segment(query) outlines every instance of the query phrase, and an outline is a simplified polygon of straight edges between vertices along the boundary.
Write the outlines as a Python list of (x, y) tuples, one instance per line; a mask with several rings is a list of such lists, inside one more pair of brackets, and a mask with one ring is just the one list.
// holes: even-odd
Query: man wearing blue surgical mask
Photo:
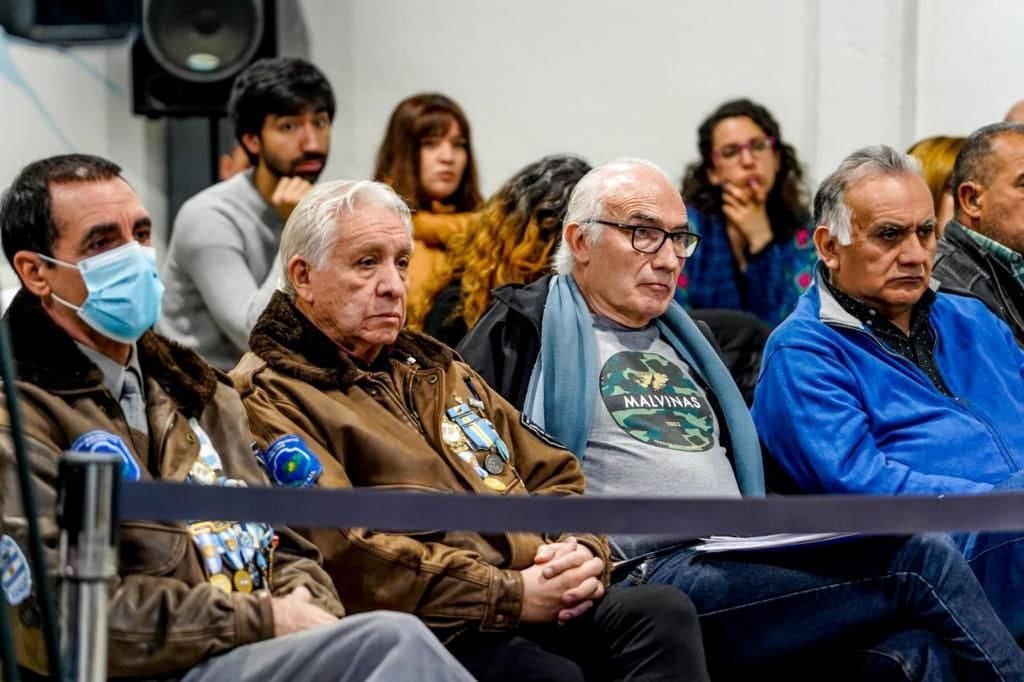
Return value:
[[(48, 574), (57, 574), (56, 467), (63, 450), (111, 453), (120, 457), (122, 478), (177, 481), (200, 485), (264, 485), (266, 481), (251, 450), (251, 437), (241, 401), (225, 376), (212, 369), (192, 352), (149, 331), (159, 315), (163, 292), (150, 246), (151, 219), (116, 164), (93, 156), (75, 154), (46, 158), (24, 168), (0, 201), (3, 250), (24, 285), (7, 310)], [(119, 574), (109, 588), (109, 676), (138, 678), (173, 677), (185, 680), (396, 679), (466, 680), (470, 678), (417, 619), (407, 615), (379, 612), (346, 617), (333, 586), (307, 543), (287, 529), (252, 523), (199, 520), (188, 523), (119, 523)], [(36, 672), (46, 672), (39, 644), (39, 605), (30, 578), (0, 584), (12, 610), (18, 663)], [(0, 575), (27, 577), (23, 513), (15, 494), (0, 495), (1, 526), (11, 533), (0, 537)], [(10, 414), (0, 408), (0, 468), (5, 492), (15, 491)]]
[[(156, 275), (150, 242), (153, 223), (135, 193), (125, 181), (115, 175), (107, 179), (56, 184), (49, 190), (50, 227), (56, 234), (50, 247), (40, 243), (13, 254), (12, 262), (27, 291), (38, 297), (44, 309), (77, 344), (98, 352), (121, 364), (129, 362), (134, 343), (159, 315), (163, 287)], [(120, 281), (113, 274), (124, 270), (129, 277)], [(101, 280), (89, 276), (90, 271), (101, 274)]]

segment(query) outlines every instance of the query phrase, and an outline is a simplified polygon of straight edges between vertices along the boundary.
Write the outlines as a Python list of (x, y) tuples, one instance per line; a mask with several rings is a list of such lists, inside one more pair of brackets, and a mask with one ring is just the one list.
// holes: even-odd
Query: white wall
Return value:
[(696, 125), (725, 98), (745, 95), (765, 103), (781, 122), (785, 136), (795, 144), (813, 179), (820, 179), (854, 148), (881, 141), (903, 148), (931, 134), (962, 134), (1001, 118), (1012, 102), (1024, 97), (1024, 4), (1015, 0), (861, 0), (855, 4), (811, 0), (655, 0), (628, 3), (621, 0), (521, 0), (515, 3), (479, 2), (475, 0), (299, 0), (309, 31), (311, 57), (328, 73), (342, 100), (328, 176), (368, 175), (390, 110), (403, 97), (429, 88), (449, 93), (463, 105), (471, 120), (485, 192), (493, 191), (505, 177), (546, 152), (575, 151), (596, 162), (620, 155), (646, 156), (677, 177), (696, 154)]
[(956, 134), (1002, 118), (1013, 102), (1024, 98), (1024, 3), (1017, 0), (988, 0), (970, 3), (953, 0), (920, 0), (916, 90), (919, 96), (914, 129), (932, 134)]
[[(484, 189), (489, 192), (514, 171), (548, 152), (578, 152), (593, 162), (624, 155), (649, 157), (677, 176), (695, 152), (695, 129), (699, 120), (724, 98), (746, 94), (764, 101), (785, 123), (785, 129), (801, 147), (812, 141), (803, 137), (809, 92), (806, 74), (809, 55), (806, 26), (813, 10), (805, 0), (728, 0), (713, 2), (578, 0), (558, 2), (531, 0), (502, 4), (461, 0), (358, 1), (343, 3), (309, 0), (300, 3), (311, 27), (311, 57), (328, 73), (346, 107), (339, 114), (330, 173), (361, 176), (369, 172), (389, 114), (399, 99), (422, 90), (441, 90), (457, 99), (470, 117)], [(338, 26), (337, 32), (316, 31), (315, 26)], [(734, 46), (727, 49), (718, 44), (726, 40)]]
[[(330, 77), (340, 100), (327, 178), (368, 175), (389, 113), (398, 100), (420, 90), (441, 90), (459, 100), (470, 116), (485, 194), (526, 163), (546, 153), (571, 150), (595, 162), (622, 155), (649, 157), (676, 177), (696, 154), (696, 125), (724, 98), (745, 95), (764, 102), (775, 114), (815, 180), (820, 178), (854, 147), (882, 141), (902, 148), (930, 134), (965, 134), (980, 125), (1000, 119), (1012, 102), (1024, 95), (1024, 3), (1014, 0), (859, 0), (856, 4), (810, 0), (520, 0), (516, 2), (457, 0), (297, 0), (301, 16), (285, 26), (286, 33), (302, 23), (311, 57)], [(155, 217), (165, 213), (162, 124), (131, 117), (128, 46), (74, 50), (70, 55), (14, 43), (8, 53), (69, 140), (65, 143), (39, 114), (29, 96), (4, 77), (4, 51), (0, 49), (0, 127), (4, 132), (0, 158), (0, 186), (6, 185), (22, 165), (35, 158), (74, 149), (107, 155), (121, 163)]]
[[(117, 161), (153, 216), (163, 216), (166, 210), (162, 124), (131, 116), (130, 63), (127, 45), (58, 50), (11, 39), (0, 31), (0, 146), (0, 187), (6, 187), (25, 164), (48, 155), (72, 152), (93, 153)], [(0, 274), (0, 287), (10, 287), (17, 283), (4, 258)], [(158, 240), (162, 240), (164, 227), (158, 220), (155, 228)]]

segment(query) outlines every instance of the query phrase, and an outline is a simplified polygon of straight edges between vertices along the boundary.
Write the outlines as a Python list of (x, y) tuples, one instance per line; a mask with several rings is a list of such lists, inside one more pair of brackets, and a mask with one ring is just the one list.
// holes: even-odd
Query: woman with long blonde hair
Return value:
[(428, 280), (419, 303), (413, 302), (409, 317), (411, 326), (418, 327), (453, 347), (483, 314), (491, 301), (491, 291), (498, 286), (513, 283), (525, 284), (540, 278), (550, 270), (550, 261), (560, 234), (569, 197), (576, 184), (590, 169), (590, 165), (578, 157), (569, 155), (550, 155), (528, 165), (512, 177), (486, 204), (467, 229), (454, 237), (440, 266)]

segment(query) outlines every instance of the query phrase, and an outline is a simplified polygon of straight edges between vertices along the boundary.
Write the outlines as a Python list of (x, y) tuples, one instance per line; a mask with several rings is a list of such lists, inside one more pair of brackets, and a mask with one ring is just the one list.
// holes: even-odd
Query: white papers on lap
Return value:
[(739, 551), (751, 551), (777, 549), (827, 543), (847, 538), (856, 537), (855, 533), (784, 533), (768, 535), (746, 537), (726, 536), (713, 536), (701, 539), (701, 542), (692, 548), (697, 551), (711, 553)]

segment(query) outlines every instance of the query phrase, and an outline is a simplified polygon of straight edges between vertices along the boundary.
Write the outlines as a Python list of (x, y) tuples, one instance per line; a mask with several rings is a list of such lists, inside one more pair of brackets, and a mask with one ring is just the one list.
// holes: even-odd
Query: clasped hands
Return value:
[(601, 579), (605, 567), (603, 558), (594, 556), (590, 549), (571, 536), (562, 541), (545, 544), (538, 548), (534, 561), (534, 565), (521, 571), (524, 586), (521, 622), (539, 623), (556, 621), (563, 624), (585, 613), (604, 595), (605, 588)]

